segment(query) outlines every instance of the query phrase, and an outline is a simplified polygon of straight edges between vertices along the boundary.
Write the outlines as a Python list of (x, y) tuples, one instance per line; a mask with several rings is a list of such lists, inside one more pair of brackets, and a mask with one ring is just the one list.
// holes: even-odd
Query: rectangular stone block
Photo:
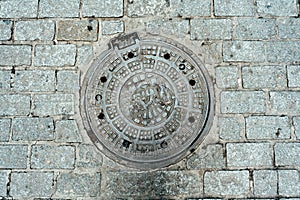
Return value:
[(239, 195), (247, 195), (250, 189), (249, 186), (249, 172), (245, 170), (242, 171), (218, 171), (206, 172), (204, 175), (204, 194), (207, 195), (213, 196), (226, 195), (238, 196)]
[(278, 19), (278, 23), (279, 37), (282, 38), (300, 38), (300, 19), (298, 18), (285, 18), (281, 19)]
[(288, 82), (288, 87), (300, 87), (300, 65), (295, 65), (293, 66), (287, 66), (287, 70)]
[(88, 63), (92, 60), (93, 54), (94, 56), (93, 47), (90, 45), (81, 45), (83, 46), (79, 46), (78, 49), (77, 61), (77, 65), (84, 65)]
[(275, 160), (276, 166), (298, 166), (300, 165), (300, 161), (299, 157), (300, 153), (300, 143), (278, 143), (274, 145), (275, 155)]
[(66, 45), (37, 45), (35, 49), (35, 53), (34, 64), (36, 66), (54, 66), (59, 67), (67, 65), (71, 65), (72, 67), (75, 63), (76, 51), (76, 46), (72, 44), (68, 44)]
[(61, 146), (39, 145), (34, 145), (32, 146), (31, 159), (31, 163), (30, 161), (31, 168), (36, 169), (72, 169), (74, 168), (75, 160), (75, 147), (73, 146)]
[(33, 103), (34, 107), (34, 114), (38, 116), (57, 115), (70, 115), (74, 114), (74, 95), (72, 94), (42, 94), (40, 95), (36, 95), (35, 94)]
[(221, 139), (226, 140), (238, 140), (241, 138), (241, 134), (244, 126), (244, 119), (240, 119), (236, 117), (220, 117), (218, 121), (219, 127), (219, 135)]
[[(278, 178), (279, 186), (278, 184), (279, 195), (285, 196), (288, 197), (295, 197), (299, 196), (300, 194), (300, 179), (299, 172), (296, 170), (278, 170)], [(294, 198), (296, 199), (298, 198)]]
[(251, 116), (246, 118), (246, 135), (248, 139), (289, 139), (291, 134), (291, 129), (288, 117), (266, 116)]
[(244, 18), (238, 18), (235, 33), (235, 38), (245, 40), (269, 39), (276, 37), (276, 20), (274, 19), (264, 19)]
[(267, 60), (270, 62), (295, 62), (300, 61), (300, 41), (279, 41), (275, 42), (268, 42), (267, 45)]
[[(1, 20), (0, 23), (0, 40), (10, 40), (11, 38), (11, 31), (12, 21), (8, 20)], [(1, 1), (0, 4), (1, 5)], [(0, 8), (1, 10), (1, 7)]]
[(264, 113), (266, 110), (265, 93), (261, 91), (227, 91), (221, 93), (221, 113)]
[(296, 16), (298, 15), (297, 6), (297, 0), (271, 0), (273, 1), (265, 0), (257, 0), (257, 11), (260, 16), (284, 16), (282, 17), (289, 16)]
[(251, 0), (242, 0), (244, 1), (236, 0), (225, 1), (223, 0), (215, 0), (214, 3), (215, 15), (218, 16), (254, 16), (254, 2)]
[(11, 75), (11, 71), (0, 71), (0, 93), (6, 93), (10, 91), (10, 83)]
[(231, 167), (255, 167), (272, 166), (272, 154), (271, 145), (267, 143), (230, 143), (226, 145), (227, 153), (227, 165)]
[(1, 171), (0, 174), (0, 197), (6, 197), (7, 195), (7, 187), (8, 177), (8, 173), (4, 171)]
[(13, 169), (11, 168), (20, 169), (25, 169), (27, 165), (27, 145), (0, 145), (0, 169), (6, 168), (7, 169)]
[(154, 0), (150, 1), (142, 0), (136, 0), (132, 3), (127, 5), (127, 13), (129, 17), (138, 17), (157, 16), (155, 17), (162, 16), (166, 16), (168, 13), (168, 8), (170, 7), (170, 3), (169, 1), (161, 0)]
[(183, 1), (179, 0), (173, 0), (171, 1), (170, 2), (171, 10), (170, 15), (173, 17), (179, 17), (177, 16), (186, 17), (193, 17), (206, 16), (210, 16), (211, 12), (211, 1), (209, 0), (196, 1), (194, 0), (187, 0)]
[(253, 175), (254, 183), (254, 194), (257, 196), (276, 196), (277, 194), (277, 186), (278, 182), (277, 175), (277, 171), (267, 170), (257, 170), (259, 171), (254, 171)]
[(77, 124), (75, 120), (60, 120), (62, 121), (57, 121), (55, 124), (55, 142), (82, 142), (82, 139), (80, 134), (78, 128)]
[(60, 40), (65, 40), (70, 41), (68, 40), (81, 41), (95, 41), (97, 40), (98, 28), (98, 21), (96, 20), (90, 19), (92, 20), (66, 20), (58, 21), (58, 25), (57, 23), (58, 28), (57, 39)]
[(146, 29), (148, 32), (157, 33), (161, 33), (177, 35), (181, 37), (184, 37), (189, 31), (189, 22), (188, 20), (176, 19), (171, 20), (171, 21), (167, 19), (160, 19), (156, 20), (153, 20), (149, 22), (146, 22)]
[(26, 115), (28, 115), (30, 112), (30, 96), (28, 95), (12, 94), (14, 95), (5, 94), (4, 95), (0, 95), (0, 116)]
[(0, 58), (0, 65), (10, 66), (25, 65), (30, 65), (31, 63), (32, 53), (32, 47), (28, 45), (0, 45), (0, 53), (1, 51)]
[(53, 119), (49, 117), (47, 118), (14, 118), (12, 122), (12, 129), (13, 133), (12, 135), (12, 139), (16, 141), (27, 141), (46, 140), (50, 140), (54, 139), (54, 130)]
[(14, 197), (15, 198), (21, 198), (40, 197), (50, 197), (53, 192), (54, 189), (53, 182), (54, 177), (53, 172), (12, 172), (11, 176), (10, 191), (10, 195)]
[(273, 91), (275, 92), (270, 92), (270, 110), (271, 114), (277, 114), (294, 115), (298, 115), (300, 112), (300, 92), (296, 91), (279, 91), (277, 92)]
[(0, 119), (0, 142), (5, 142), (9, 141), (10, 137), (11, 127), (11, 119), (2, 118), (4, 119)]
[(215, 39), (231, 39), (232, 23), (230, 19), (193, 19), (190, 21), (191, 29), (191, 39), (194, 40)]
[(82, 12), (84, 17), (93, 17), (91, 16), (100, 17), (122, 17), (123, 15), (123, 6), (124, 8), (123, 0), (105, 0), (107, 1), (99, 0), (83, 0), (82, 5)]
[(215, 68), (216, 72), (216, 83), (219, 88), (237, 88), (238, 86), (239, 73), (238, 75), (239, 70), (237, 66), (219, 66)]
[(79, 89), (79, 72), (75, 71), (58, 71), (57, 74), (57, 91), (78, 91)]
[(293, 123), (295, 130), (295, 134), (297, 139), (300, 139), (300, 117), (294, 117), (293, 119)]
[(285, 88), (287, 84), (286, 75), (286, 71), (284, 66), (245, 66), (247, 67), (242, 67), (242, 74), (243, 86), (244, 88), (253, 89), (257, 89), (272, 88), (276, 89), (281, 88)]
[(81, 144), (77, 146), (76, 167), (79, 169), (91, 169), (89, 170), (95, 169), (93, 170), (101, 169), (103, 159), (101, 153), (99, 153), (99, 152), (94, 145), (82, 144)]
[(55, 91), (55, 71), (53, 70), (26, 70), (22, 71), (15, 71), (13, 90), (19, 92), (40, 92)]
[(33, 18), (37, 17), (38, 9), (38, 0), (22, 0), (24, 1), (16, 0), (11, 0), (7, 1), (0, 1), (0, 18)]
[(105, 35), (110, 35), (118, 33), (120, 33), (124, 32), (124, 22), (122, 21), (111, 20), (107, 21), (102, 21), (102, 34)]
[(67, 0), (69, 1), (61, 0), (40, 0), (40, 9), (39, 13), (40, 17), (79, 17), (79, 8), (80, 0)]
[(223, 44), (223, 51), (224, 61), (232, 61), (251, 62), (264, 62), (265, 60), (265, 56), (264, 43), (260, 41), (224, 41)]

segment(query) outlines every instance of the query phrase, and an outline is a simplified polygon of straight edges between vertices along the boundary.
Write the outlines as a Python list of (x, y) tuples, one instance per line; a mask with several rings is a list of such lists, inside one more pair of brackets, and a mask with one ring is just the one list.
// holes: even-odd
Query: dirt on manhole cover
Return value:
[(203, 65), (192, 53), (187, 53), (185, 47), (175, 42), (159, 37), (146, 36), (141, 39), (137, 33), (118, 36), (110, 41), (109, 49), (101, 54), (90, 67), (84, 79), (81, 91), (81, 113), (85, 127), (92, 140), (104, 154), (118, 162), (128, 166), (147, 169), (163, 167), (174, 163), (186, 155), (200, 143), (208, 132), (210, 127), (210, 122), (213, 112), (212, 88), (209, 78)]

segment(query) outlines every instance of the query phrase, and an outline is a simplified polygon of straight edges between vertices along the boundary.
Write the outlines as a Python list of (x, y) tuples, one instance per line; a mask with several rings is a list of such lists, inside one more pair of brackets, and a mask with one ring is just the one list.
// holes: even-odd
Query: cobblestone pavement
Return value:
[[(147, 200), (172, 199), (176, 200), (223, 199), (300, 199), (300, 35), (299, 0), (123, 0), (11, 0), (0, 0), (0, 198), (5, 199), (60, 199)], [(163, 169), (151, 171), (141, 171), (124, 167), (105, 157), (94, 147), (83, 128), (79, 113), (79, 90), (83, 75), (94, 58), (105, 49), (109, 39), (122, 32), (131, 32), (135, 30), (144, 31), (165, 35), (189, 46), (202, 59), (214, 83), (216, 110), (212, 128), (206, 139), (193, 154), (174, 165)]]

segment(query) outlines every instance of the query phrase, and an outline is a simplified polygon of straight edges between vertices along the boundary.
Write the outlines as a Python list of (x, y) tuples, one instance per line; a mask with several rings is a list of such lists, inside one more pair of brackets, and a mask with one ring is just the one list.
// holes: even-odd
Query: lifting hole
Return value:
[(185, 66), (186, 68), (185, 64), (179, 64), (179, 69), (181, 70), (185, 70)]
[(98, 116), (98, 119), (103, 120), (105, 117), (104, 113), (100, 113)]
[(127, 140), (124, 140), (122, 144), (123, 147), (125, 148), (129, 148), (129, 146), (133, 143)]
[(190, 79), (192, 80), (189, 80), (189, 84), (192, 86), (195, 86), (196, 82), (194, 79)]
[(102, 95), (101, 94), (97, 94), (95, 97), (95, 100), (98, 101), (102, 100)]
[(168, 60), (172, 57), (171, 56), (169, 53), (165, 53), (167, 54), (164, 54), (164, 58)]
[(100, 79), (101, 82), (104, 83), (108, 80), (107, 79), (105, 76), (102, 76)]
[(195, 120), (194, 116), (190, 116), (188, 119), (188, 120), (190, 123), (194, 123), (195, 121)]
[(133, 58), (134, 57), (134, 53), (130, 52), (128, 54), (128, 58)]
[(161, 148), (167, 148), (168, 144), (166, 141), (164, 141), (160, 144)]

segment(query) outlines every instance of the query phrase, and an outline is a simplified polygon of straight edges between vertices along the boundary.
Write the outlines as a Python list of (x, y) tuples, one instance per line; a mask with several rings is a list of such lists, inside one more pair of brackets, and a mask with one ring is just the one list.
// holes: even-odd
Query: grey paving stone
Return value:
[(37, 17), (38, 7), (38, 0), (26, 0), (22, 1), (16, 0), (11, 0), (7, 1), (0, 1), (0, 18), (33, 18)]
[(54, 138), (54, 130), (53, 119), (49, 117), (47, 118), (14, 118), (12, 122), (12, 140), (17, 141), (26, 141), (45, 140), (53, 140)]
[(274, 42), (268, 42), (267, 45), (267, 60), (270, 62), (293, 62), (300, 61), (300, 42), (298, 41), (276, 41)]
[(253, 62), (264, 62), (265, 60), (265, 56), (264, 43), (260, 41), (224, 41), (223, 44), (224, 61), (232, 61)]
[(9, 141), (10, 137), (11, 127), (11, 119), (3, 118), (4, 119), (0, 119), (0, 142), (5, 142)]
[[(0, 40), (7, 40), (11, 39), (11, 31), (12, 21), (8, 20), (0, 20)], [(0, 6), (0, 11), (1, 9), (1, 8)], [(0, 4), (1, 5), (1, 1)]]
[(272, 166), (272, 160), (271, 145), (267, 143), (230, 143), (226, 145), (227, 153), (227, 165), (231, 167), (257, 167), (268, 166)]
[(252, 0), (246, 0), (242, 1), (236, 0), (227, 1), (219, 0), (215, 0), (214, 3), (215, 15), (218, 16), (254, 16), (254, 4)]
[(300, 65), (295, 65), (293, 66), (287, 66), (287, 70), (288, 82), (288, 87), (300, 87)]
[(70, 115), (74, 114), (74, 95), (72, 94), (39, 94), (41, 95), (36, 95), (35, 94), (33, 103), (34, 107), (34, 115), (40, 116), (55, 115)]
[(18, 21), (15, 23), (14, 30), (14, 39), (17, 40), (53, 40), (55, 31), (55, 26), (54, 21), (48, 20), (37, 20), (35, 21)]
[(297, 6), (297, 0), (275, 0), (271, 1), (267, 0), (257, 0), (257, 11), (260, 16), (296, 16), (298, 15)]
[(14, 197), (15, 198), (20, 198), (39, 197), (43, 197), (48, 196), (50, 197), (53, 192), (53, 172), (12, 172), (11, 176), (10, 191), (10, 195)]
[(287, 83), (286, 79), (286, 75), (285, 67), (283, 66), (245, 66), (247, 67), (242, 67), (242, 74), (243, 86), (244, 88), (253, 89), (273, 88), (274, 89), (282, 88), (286, 87)]
[(175, 35), (181, 36), (182, 37), (189, 33), (189, 22), (188, 20), (178, 19), (171, 19), (173, 20), (165, 19), (156, 19), (158, 20), (153, 20), (149, 22), (146, 22), (146, 30), (151, 33), (164, 33), (170, 35), (170, 34)]
[(58, 71), (57, 74), (57, 91), (78, 91), (79, 89), (79, 72), (75, 71)]
[(80, 0), (71, 0), (67, 1), (61, 0), (40, 0), (40, 9), (39, 16), (42, 17), (78, 17), (79, 15), (79, 8)]
[(58, 178), (57, 183), (57, 187), (56, 192), (54, 196), (65, 196), (69, 198), (70, 197), (82, 196), (93, 197), (98, 196), (99, 192), (100, 192), (101, 174), (99, 173), (80, 174), (70, 173), (62, 173)]
[(204, 194), (207, 195), (211, 195), (215, 196), (220, 195), (234, 195), (234, 196), (247, 194), (249, 191), (249, 172), (245, 170), (241, 171), (218, 171), (206, 172), (204, 175)]
[(279, 195), (282, 195), (288, 197), (295, 196), (299, 196), (300, 194), (300, 183), (299, 172), (296, 170), (280, 170), (278, 171), (279, 185)]
[(293, 119), (293, 123), (295, 130), (295, 134), (297, 139), (300, 139), (300, 117), (294, 117)]
[(1, 171), (0, 174), (0, 197), (4, 197), (7, 196), (7, 187), (8, 177), (8, 173), (4, 171)]
[(238, 78), (239, 80), (238, 67), (236, 66), (218, 66), (220, 67), (216, 67), (216, 82), (218, 87), (223, 89), (226, 88), (237, 88), (238, 86)]
[(241, 133), (243, 129), (243, 123), (238, 118), (234, 117), (219, 117), (219, 122), (218, 120), (219, 126), (219, 135), (221, 139), (226, 140), (239, 140), (241, 137)]
[(177, 16), (186, 17), (191, 17), (206, 16), (210, 16), (211, 10), (211, 4), (210, 0), (204, 0), (200, 1), (194, 0), (187, 0), (183, 1), (179, 0), (172, 0), (171, 2), (170, 0), (171, 10), (170, 15), (174, 17), (179, 17)]
[(289, 139), (291, 136), (291, 129), (288, 117), (272, 116), (250, 116), (246, 118), (246, 135), (248, 139)]
[(300, 38), (300, 19), (298, 18), (284, 18), (282, 19), (278, 19), (278, 27), (279, 37), (282, 38)]
[(221, 113), (264, 113), (266, 110), (265, 93), (261, 91), (227, 91), (221, 93)]
[(19, 169), (26, 168), (27, 164), (27, 145), (0, 145), (0, 168), (5, 168), (10, 169), (14, 168), (15, 169)]
[(273, 114), (277, 114), (294, 115), (298, 115), (300, 112), (300, 92), (296, 91), (279, 91), (277, 92), (273, 91), (275, 92), (270, 92), (270, 101), (271, 105), (270, 112)]
[(83, 0), (82, 10), (83, 16), (87, 16), (104, 17), (122, 17), (123, 15), (123, 0), (105, 0), (107, 1), (99, 0)]
[(78, 128), (77, 124), (75, 120), (63, 120), (59, 121), (56, 121), (55, 126), (55, 142), (82, 142), (82, 139), (80, 134)]
[(231, 37), (231, 33), (232, 23), (230, 19), (193, 19), (190, 21), (191, 27), (191, 39), (193, 40), (214, 39), (230, 39)]
[(15, 71), (13, 90), (19, 92), (40, 92), (55, 91), (55, 71), (53, 70), (26, 70), (22, 71)]
[(204, 149), (200, 149), (200, 151), (193, 154), (187, 161), (187, 165), (188, 169), (194, 169), (213, 168), (221, 168), (225, 167), (225, 161), (223, 156), (223, 152), (222, 145), (217, 145), (209, 145)]
[(110, 20), (108, 21), (103, 21), (102, 24), (102, 34), (105, 35), (109, 35), (113, 34), (120, 33), (124, 32), (124, 22), (119, 20)]
[(159, 16), (165, 16), (168, 14), (168, 10), (170, 6), (170, 5), (169, 1), (161, 0), (154, 0), (150, 1), (146, 0), (134, 0), (133, 2), (128, 4), (127, 13), (129, 17), (136, 17)]
[(270, 39), (276, 37), (276, 23), (275, 19), (264, 19), (244, 18), (238, 18), (235, 33), (235, 37), (238, 39), (247, 40), (266, 39)]
[(257, 170), (259, 171), (254, 171), (253, 175), (254, 181), (254, 194), (257, 196), (276, 196), (277, 194), (277, 171), (267, 170)]
[(10, 85), (11, 71), (0, 71), (0, 93), (5, 93), (10, 91)]
[(66, 44), (68, 45), (37, 45), (35, 49), (35, 54), (34, 65), (37, 66), (60, 66), (71, 65), (71, 66), (75, 64), (76, 48), (76, 46), (71, 44)]
[(75, 147), (73, 146), (61, 146), (39, 145), (33, 145), (32, 147), (31, 158), (30, 165), (31, 163), (31, 168), (36, 169), (72, 169), (74, 168), (75, 158)]
[(80, 144), (77, 149), (78, 157), (77, 155), (76, 163), (76, 167), (84, 169), (100, 169), (102, 165), (102, 156), (95, 148), (95, 146), (91, 145), (84, 144)]
[(300, 165), (300, 161), (299, 157), (300, 153), (300, 143), (278, 143), (274, 145), (275, 155), (275, 160), (276, 166), (298, 166)]
[(78, 47), (77, 63), (78, 65), (82, 65), (86, 64), (92, 60), (93, 54), (93, 47), (90, 45), (83, 45)]
[(32, 54), (31, 56), (32, 47), (28, 45), (0, 45), (0, 53), (1, 51), (0, 58), (0, 65), (11, 66), (25, 65), (29, 65), (31, 64), (31, 60)]
[(5, 95), (0, 95), (0, 116), (7, 116), (24, 115), (28, 115), (30, 111), (30, 97), (29, 95), (11, 94), (13, 95), (7, 94), (3, 94)]

